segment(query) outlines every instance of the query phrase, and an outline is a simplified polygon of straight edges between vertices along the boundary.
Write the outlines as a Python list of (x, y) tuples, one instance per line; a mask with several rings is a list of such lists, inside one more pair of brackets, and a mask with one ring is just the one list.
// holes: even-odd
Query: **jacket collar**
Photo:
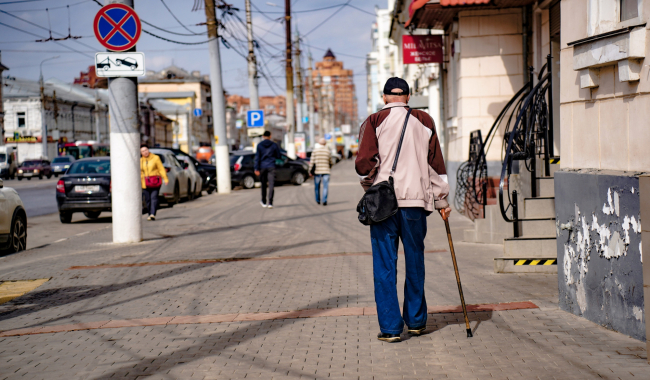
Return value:
[(384, 109), (398, 107), (408, 107), (407, 103), (399, 102), (392, 102), (394, 103), (389, 103), (382, 107), (382, 111)]

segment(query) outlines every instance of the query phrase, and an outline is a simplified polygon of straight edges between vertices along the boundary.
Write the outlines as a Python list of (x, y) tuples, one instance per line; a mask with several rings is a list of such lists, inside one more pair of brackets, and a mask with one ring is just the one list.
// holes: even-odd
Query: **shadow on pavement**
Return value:
[(319, 217), (324, 215), (345, 212), (350, 210), (335, 210), (333, 211), (325, 212), (317, 214), (313, 213), (280, 219), (268, 220), (262, 221), (229, 226), (219, 227), (183, 233), (176, 235), (167, 234), (163, 235), (159, 233), (157, 238), (148, 238), (142, 240), (146, 241), (152, 240), (171, 239), (212, 233), (216, 233), (224, 231), (232, 230), (259, 225), (269, 224), (286, 221), (292, 221), (312, 217)]
[[(444, 313), (442, 314), (429, 314), (427, 321), (427, 326), (425, 331), (422, 335), (428, 335), (441, 330), (448, 326), (455, 325), (462, 326), (462, 330), (465, 331), (465, 321), (462, 313)], [(469, 312), (468, 317), (473, 334), (475, 337), (479, 326), (483, 322), (491, 320), (493, 315), (493, 311), (488, 311), (484, 312)], [(405, 341), (414, 337), (409, 334), (402, 334), (402, 340)]]
[[(0, 321), (6, 320), (53, 308), (70, 304), (76, 302), (89, 300), (97, 297), (131, 288), (150, 281), (165, 279), (178, 275), (182, 275), (209, 265), (219, 264), (203, 263), (180, 267), (123, 283), (104, 285), (97, 285), (62, 287), (28, 293), (14, 300), (0, 306), (0, 310), (9, 307), (13, 308), (0, 313)], [(64, 315), (60, 315), (56, 318), (40, 320), (35, 324), (23, 327), (33, 327), (62, 320), (109, 307), (144, 298), (160, 292), (156, 291), (126, 299), (110, 304), (106, 304), (90, 309), (80, 310)], [(163, 291), (181, 288), (202, 283), (222, 276), (216, 276), (173, 287), (162, 287)], [(23, 305), (30, 305), (25, 307), (19, 307)]]
[[(134, 352), (129, 352), (125, 345), (112, 345), (116, 349), (123, 349), (125, 357), (130, 356), (134, 359), (139, 360), (138, 364), (129, 363), (110, 372), (94, 378), (98, 380), (111, 379), (134, 379), (140, 376), (150, 376), (154, 374), (165, 374), (169, 376), (169, 372), (179, 365), (197, 361), (212, 356), (219, 356), (221, 352), (263, 335), (265, 335), (285, 327), (281, 320), (271, 321), (232, 323), (230, 327), (235, 326), (235, 331), (229, 331), (223, 334), (217, 333), (193, 338), (194, 344), (177, 352), (173, 352), (165, 355), (154, 355), (144, 358), (140, 347), (135, 347)], [(244, 361), (248, 367), (258, 367), (262, 369), (274, 368), (275, 373), (290, 374), (298, 378), (306, 377), (313, 379), (325, 378), (318, 376), (311, 372), (307, 372), (291, 367), (279, 365), (276, 361), (270, 362), (261, 357), (237, 351), (237, 355), (229, 356), (228, 360)], [(313, 302), (299, 309), (313, 309), (323, 302), (331, 301), (338, 297), (331, 297), (323, 300)], [(101, 335), (107, 342), (110, 338), (109, 334)], [(191, 358), (182, 354), (188, 352), (193, 354)], [(347, 299), (353, 300), (359, 297), (351, 295)], [(123, 361), (130, 361), (124, 357)], [(174, 339), (171, 335), (168, 339)], [(296, 320), (291, 320), (293, 324)]]
[(112, 223), (112, 217), (108, 216), (104, 216), (106, 217), (100, 217), (95, 219), (91, 219), (87, 218), (81, 220), (75, 221), (74, 221), (70, 224), (93, 224), (108, 223)]

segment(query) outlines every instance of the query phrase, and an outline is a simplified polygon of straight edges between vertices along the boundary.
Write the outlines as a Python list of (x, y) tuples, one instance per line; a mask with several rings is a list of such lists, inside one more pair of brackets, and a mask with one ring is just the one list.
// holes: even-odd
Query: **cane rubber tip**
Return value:
[(473, 337), (473, 335), (471, 329), (467, 329), (466, 332), (467, 330), (467, 337), (469, 338)]

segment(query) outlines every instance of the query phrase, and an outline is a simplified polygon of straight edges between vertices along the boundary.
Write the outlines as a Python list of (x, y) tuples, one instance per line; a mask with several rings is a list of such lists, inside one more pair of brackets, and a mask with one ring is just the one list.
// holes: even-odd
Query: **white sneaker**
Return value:
[(272, 204), (268, 204), (266, 207), (270, 209), (273, 209), (273, 205)]
[(267, 205), (261, 201), (260, 202), (260, 203), (263, 208), (267, 208)]
[(146, 219), (149, 221), (155, 221), (155, 216), (153, 215), (148, 215), (150, 216)]

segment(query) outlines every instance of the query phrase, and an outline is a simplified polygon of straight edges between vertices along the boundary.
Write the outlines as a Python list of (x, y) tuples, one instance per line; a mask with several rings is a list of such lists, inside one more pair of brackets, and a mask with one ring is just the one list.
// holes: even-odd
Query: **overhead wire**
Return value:
[[(10, 25), (0, 22), (0, 25), (28, 34), (42, 39), (45, 38), (41, 36)], [(85, 53), (68, 46), (59, 42), (55, 41), (52, 41), (56, 44), (73, 51), (88, 57), (93, 58), (95, 57), (93, 56)]]
[(164, 1), (165, 0), (161, 0), (161, 2), (174, 19), (186, 30), (191, 33), (195, 35), (199, 35), (204, 33), (196, 33), (191, 30), (188, 28), (180, 21), (166, 4)]

